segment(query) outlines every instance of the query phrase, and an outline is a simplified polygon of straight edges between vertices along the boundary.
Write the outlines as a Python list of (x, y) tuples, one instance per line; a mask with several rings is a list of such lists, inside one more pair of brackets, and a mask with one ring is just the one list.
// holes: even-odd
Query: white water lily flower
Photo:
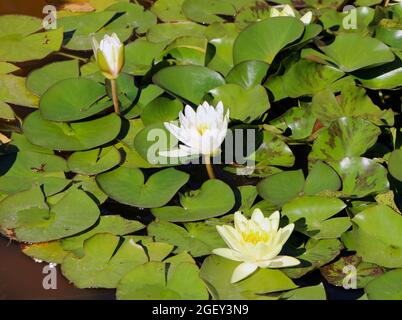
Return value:
[(254, 272), (258, 268), (278, 268), (298, 265), (300, 262), (296, 258), (288, 256), (280, 256), (281, 249), (290, 236), (294, 228), (294, 224), (290, 224), (283, 228), (279, 228), (280, 218), (279, 210), (275, 212), (268, 218), (264, 217), (263, 213), (257, 207), (252, 214), (251, 219), (247, 219), (240, 211), (236, 212), (234, 216), (234, 227), (227, 225), (217, 226), (218, 231), (229, 248), (222, 248), (214, 249), (213, 253), (231, 260), (243, 262), (234, 270), (231, 280), (231, 284), (237, 282), (245, 278)]
[(103, 75), (108, 79), (112, 80), (118, 77), (123, 67), (125, 58), (124, 55), (124, 46), (123, 44), (115, 33), (110, 36), (106, 34), (99, 44), (93, 35), (92, 38), (92, 46), (95, 57)]
[[(270, 13), (270, 17), (280, 17), (285, 16), (292, 17), (296, 17), (296, 14), (292, 7), (288, 5), (277, 5), (279, 6), (275, 6), (271, 7)], [(301, 21), (306, 25), (307, 25), (312, 22), (311, 21), (313, 16), (311, 11), (309, 11), (300, 18)]]
[(220, 147), (226, 136), (227, 132), (229, 117), (229, 110), (224, 116), (224, 107), (222, 102), (219, 102), (215, 108), (206, 102), (202, 103), (195, 112), (191, 106), (187, 105), (184, 111), (179, 114), (180, 127), (170, 122), (165, 122), (164, 125), (177, 139), (183, 143), (178, 148), (173, 150), (160, 152), (160, 155), (168, 157), (177, 157), (197, 155), (212, 156), (220, 152)]

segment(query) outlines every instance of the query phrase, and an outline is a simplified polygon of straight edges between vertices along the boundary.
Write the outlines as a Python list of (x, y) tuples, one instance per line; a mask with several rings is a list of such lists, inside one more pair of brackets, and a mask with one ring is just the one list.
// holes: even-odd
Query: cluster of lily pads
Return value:
[[(0, 111), (1, 125), (0, 230), (2, 234), (22, 244), (22, 252), (35, 259), (60, 264), (63, 275), (78, 288), (113, 288), (120, 299), (327, 299), (324, 284), (360, 289), (360, 299), (402, 299), (402, 144), (401, 117), (402, 57), (402, 3), (376, 0), (358, 0), (344, 12), (341, 0), (307, 0), (294, 4), (290, 1), (234, 0), (160, 0), (145, 2), (122, 0), (89, 0), (86, 5), (62, 6), (57, 14), (57, 30), (43, 30), (41, 19), (22, 15), (0, 15)], [(158, 128), (171, 137), (171, 146), (178, 144), (164, 124), (175, 120), (187, 104), (195, 108), (205, 101), (214, 106), (221, 102), (230, 115), (229, 129), (254, 129), (259, 138), (255, 150), (248, 156), (256, 161), (254, 167), (233, 163), (215, 166), (216, 179), (209, 179), (201, 165), (156, 164), (147, 156), (154, 142), (147, 139), (149, 132)], [(227, 246), (218, 231), (220, 227), (231, 225), (237, 210), (249, 218), (258, 207), (266, 217), (279, 210), (282, 226), (294, 223), (294, 230), (280, 253), (298, 260), (299, 264), (282, 268), (261, 267), (244, 279), (232, 284), (231, 275), (241, 262), (212, 253)], [(112, 82), (105, 78), (92, 51), (92, 41), (114, 33), (124, 44), (125, 63), (116, 81), (119, 112), (114, 112)]]

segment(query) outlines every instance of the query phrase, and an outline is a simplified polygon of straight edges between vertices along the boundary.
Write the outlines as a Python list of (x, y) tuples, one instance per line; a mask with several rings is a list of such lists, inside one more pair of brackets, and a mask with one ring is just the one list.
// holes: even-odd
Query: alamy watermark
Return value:
[(45, 30), (48, 30), (57, 29), (57, 9), (55, 6), (51, 5), (47, 5), (43, 7), (42, 13), (46, 15), (43, 19), (42, 21), (42, 25)]

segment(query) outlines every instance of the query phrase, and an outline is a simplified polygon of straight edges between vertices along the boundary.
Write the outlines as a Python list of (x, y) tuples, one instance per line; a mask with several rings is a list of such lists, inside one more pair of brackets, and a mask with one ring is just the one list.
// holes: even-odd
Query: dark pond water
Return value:
[[(18, 243), (10, 241), (4, 237), (0, 236), (0, 300), (15, 299), (94, 299), (98, 300), (107, 299), (114, 299), (114, 290), (92, 289), (77, 289), (63, 277), (59, 268), (57, 268), (57, 289), (44, 289), (42, 283), (45, 276), (42, 269), (47, 265), (43, 263), (36, 263), (30, 258), (23, 254)], [(42, 9), (45, 5), (53, 2), (49, 0), (0, 0), (0, 15), (7, 14), (24, 14), (43, 17)], [(324, 282), (329, 299), (356, 299), (362, 294), (362, 290), (355, 290), (347, 291), (341, 288), (337, 288), (325, 282), (318, 271), (317, 271), (298, 281), (298, 285), (313, 285)], [(124, 212), (124, 217), (139, 220), (148, 224), (152, 219), (151, 215), (137, 209), (119, 205), (109, 202), (101, 209), (106, 212)], [(191, 174), (190, 187), (196, 189), (207, 177), (203, 169), (198, 167), (181, 168)], [(231, 185), (243, 185), (253, 183), (249, 178), (246, 182), (241, 178), (235, 178), (218, 170), (216, 176)], [(24, 63), (19, 74), (26, 75), (30, 70), (38, 68), (43, 62)], [(19, 116), (24, 117), (30, 110), (15, 106), (15, 110)], [(297, 155), (298, 162), (296, 166), (300, 167), (304, 150), (293, 150)], [(148, 6), (153, 0), (141, 0), (144, 5)], [(61, 57), (51, 57), (46, 59), (45, 63), (57, 59)]]

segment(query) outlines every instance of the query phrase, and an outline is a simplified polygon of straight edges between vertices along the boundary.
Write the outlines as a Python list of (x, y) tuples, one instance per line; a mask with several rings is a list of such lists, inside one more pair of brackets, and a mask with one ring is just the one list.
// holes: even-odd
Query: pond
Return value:
[[(355, 3), (359, 10), (342, 13), (342, 2), (297, 1), (288, 6), (253, 0), (225, 1), (174, 0), (140, 1), (140, 5), (120, 0), (62, 2), (64, 1), (1, 1), (0, 7), (0, 129), (2, 136), (0, 167), (0, 299), (302, 299), (402, 299), (402, 227), (401, 206), (402, 176), (401, 125), (402, 49), (398, 35), (402, 27), (402, 4), (382, 6), (380, 2)], [(49, 3), (57, 6), (57, 29), (42, 29), (43, 7)], [(345, 27), (345, 16), (357, 14), (354, 28)], [(189, 275), (184, 283), (182, 273)]]

